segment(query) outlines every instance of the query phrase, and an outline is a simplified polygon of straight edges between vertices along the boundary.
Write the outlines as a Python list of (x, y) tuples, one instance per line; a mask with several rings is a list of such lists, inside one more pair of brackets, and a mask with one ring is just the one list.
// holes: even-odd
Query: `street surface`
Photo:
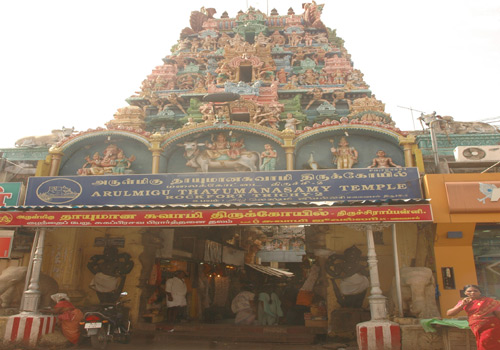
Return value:
[[(336, 343), (312, 344), (308, 345), (302, 344), (266, 343), (248, 343), (201, 340), (172, 339), (167, 341), (162, 340), (158, 341), (151, 337), (134, 337), (129, 344), (109, 343), (106, 350), (199, 350), (291, 350), (315, 350), (334, 349), (357, 350), (358, 348), (351, 343), (350, 346), (344, 347), (340, 344)], [(89, 341), (85, 341), (76, 349), (81, 350), (93, 350)], [(54, 350), (71, 349), (71, 347), (53, 348), (55, 347), (43, 347), (36, 350)], [(193, 334), (193, 338), (197, 337)]]
[[(308, 350), (343, 349), (336, 346), (332, 347), (328, 344), (315, 344), (311, 345), (297, 344), (263, 343), (243, 343), (210, 341), (206, 340), (171, 340), (167, 342), (159, 342), (149, 339), (133, 339), (130, 344), (123, 344), (115, 343), (109, 344), (106, 350), (166, 350), (164, 349), (173, 350), (245, 350)], [(84, 344), (77, 348), (80, 350), (92, 350), (91, 344)], [(348, 350), (357, 350), (357, 347), (347, 347)]]

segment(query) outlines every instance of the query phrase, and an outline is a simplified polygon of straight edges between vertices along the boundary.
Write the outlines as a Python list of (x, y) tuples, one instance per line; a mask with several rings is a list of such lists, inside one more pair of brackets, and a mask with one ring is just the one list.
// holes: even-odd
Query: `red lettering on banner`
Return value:
[(43, 211), (16, 212), (0, 213), (0, 222), (5, 226), (47, 227), (54, 226), (80, 227), (87, 226), (106, 226), (110, 227), (133, 226), (153, 227), (158, 226), (170, 226), (245, 225), (266, 223), (270, 225), (319, 223), (324, 224), (347, 223), (407, 222), (428, 222), (433, 220), (430, 205), (426, 204), (416, 205), (386, 206), (321, 207), (259, 209), (253, 208), (227, 209), (189, 209), (121, 210), (95, 211), (91, 210)]

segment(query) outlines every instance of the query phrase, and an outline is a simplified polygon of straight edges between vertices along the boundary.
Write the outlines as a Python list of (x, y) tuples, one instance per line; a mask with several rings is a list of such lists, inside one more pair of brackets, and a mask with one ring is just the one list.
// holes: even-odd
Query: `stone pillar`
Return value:
[(22, 314), (11, 316), (7, 319), (3, 341), (5, 345), (20, 343), (31, 348), (35, 348), (41, 336), (46, 334), (53, 333), (56, 322), (56, 316), (52, 315), (31, 314), (25, 313), (27, 314)]
[(378, 266), (378, 262), (375, 249), (373, 234), (373, 230), (371, 225), (366, 225), (367, 245), (368, 251), (367, 253), (371, 287), (369, 299), (371, 318), (373, 320), (380, 320), (387, 319), (388, 317), (386, 305), (387, 298), (383, 296), (380, 284)]
[(404, 138), (400, 137), (399, 141), (400, 145), (403, 145), (405, 161), (405, 166), (408, 167), (414, 167), (415, 163), (413, 159), (412, 150), (412, 149), (415, 144), (415, 140), (416, 142), (415, 136), (411, 135), (408, 136)]
[(371, 317), (371, 321), (360, 323), (356, 326), (358, 346), (360, 350), (397, 350), (401, 349), (401, 342), (400, 329), (399, 324), (389, 321), (386, 304), (386, 297), (382, 295), (382, 291), (380, 287), (378, 264), (373, 236), (373, 229), (372, 225), (367, 225), (366, 230), (368, 253), (367, 252), (370, 277), (371, 289), (369, 298)]
[(60, 148), (52, 147), (51, 147), (49, 151), (49, 152), (51, 156), (51, 160), (49, 176), (57, 176), (59, 172), (59, 169), (61, 161), (63, 154)]
[(40, 275), (42, 264), (43, 248), (45, 236), (45, 228), (39, 229), (39, 234), (38, 238), (37, 245), (33, 258), (32, 265), (32, 271), (27, 271), (27, 278), (29, 278), (29, 283), (28, 288), (23, 294), (20, 311), (23, 313), (25, 312), (32, 313), (37, 313), (40, 301), (40, 297), (41, 295), (39, 285)]
[(42, 334), (53, 333), (56, 320), (56, 317), (52, 315), (43, 315), (38, 312), (41, 294), (39, 284), (42, 261), (45, 232), (45, 228), (40, 228), (37, 233), (38, 238), (32, 259), (30, 263), (31, 271), (27, 270), (27, 280), (29, 280), (28, 288), (24, 293), (21, 301), (20, 314), (11, 316), (8, 318), (5, 330), (4, 340), (4, 344), (15, 343), (21, 343), (30, 347), (35, 348)]
[(294, 170), (294, 156), (295, 146), (293, 145), (293, 141), (295, 137), (295, 134), (293, 130), (289, 129), (286, 129), (282, 131), (282, 134), (284, 142), (284, 143), (283, 147), (285, 151), (286, 155), (286, 169), (289, 170)]
[(359, 350), (397, 350), (401, 349), (401, 333), (399, 324), (386, 320), (380, 320), (378, 321), (370, 321), (361, 323), (357, 325), (357, 341)]
[(155, 133), (150, 138), (152, 145), (149, 149), (152, 153), (152, 169), (151, 173), (154, 174), (159, 174), (160, 156), (162, 151), (161, 146), (161, 142), (163, 139), (163, 135), (159, 134), (160, 133)]

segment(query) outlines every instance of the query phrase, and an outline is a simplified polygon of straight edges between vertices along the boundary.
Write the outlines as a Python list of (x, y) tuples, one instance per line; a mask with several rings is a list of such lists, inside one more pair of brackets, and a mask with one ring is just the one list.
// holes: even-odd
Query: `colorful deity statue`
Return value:
[(210, 158), (218, 160), (230, 159), (228, 152), (231, 147), (226, 135), (221, 132), (216, 135), (215, 140), (212, 134), (212, 138), (211, 142), (206, 141), (205, 145), (207, 149), (207, 153)]
[(372, 164), (367, 168), (380, 168), (397, 167), (401, 167), (393, 162), (392, 158), (386, 156), (386, 155), (385, 151), (381, 150), (380, 150), (376, 152), (377, 157), (372, 159)]
[(287, 129), (294, 131), (298, 130), (297, 129), (297, 125), (301, 123), (298, 119), (294, 118), (293, 114), (291, 113), (287, 113), (285, 121), (284, 129), (286, 130)]
[(125, 157), (123, 150), (120, 150), (114, 162), (113, 170), (113, 174), (125, 174), (126, 170), (129, 169), (132, 163), (135, 159), (135, 156), (132, 155), (130, 158)]
[(135, 155), (127, 158), (122, 150), (114, 144), (111, 144), (104, 150), (102, 158), (99, 152), (95, 152), (91, 159), (89, 156), (85, 157), (86, 162), (77, 172), (78, 175), (99, 175), (120, 174), (124, 174), (126, 169), (130, 168), (132, 162), (135, 161)]
[[(342, 137), (339, 142), (337, 147), (332, 147), (331, 150), (333, 157), (333, 163), (336, 164), (337, 169), (348, 169), (352, 168), (354, 164), (358, 162), (358, 152), (354, 147), (350, 147), (348, 142), (345, 137)], [(333, 140), (330, 141), (333, 143)]]
[(261, 153), (261, 159), (260, 170), (263, 171), (274, 171), (276, 167), (277, 153), (272, 147), (270, 144), (266, 144), (264, 145), (265, 149), (266, 150)]

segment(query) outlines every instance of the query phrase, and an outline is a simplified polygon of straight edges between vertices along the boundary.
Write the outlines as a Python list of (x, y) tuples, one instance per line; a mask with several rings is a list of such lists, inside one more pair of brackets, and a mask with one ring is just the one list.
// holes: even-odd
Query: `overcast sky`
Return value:
[[(253, 6), (264, 12), (276, 8), (283, 16), (291, 5), (297, 14), (302, 13), (301, 1), (253, 1), (249, 0), (213, 1), (186, 0), (182, 1), (152, 0), (131, 1), (125, 0), (16, 0), (2, 2), (0, 6), (0, 93), (2, 125), (0, 129), (0, 148), (13, 147), (16, 140), (25, 136), (49, 134), (54, 128), (73, 127), (79, 131), (101, 127), (112, 118), (118, 108), (126, 106), (125, 99), (139, 90), (141, 83), (154, 67), (162, 64), (162, 58), (170, 54), (170, 49), (177, 41), (181, 30), (189, 24), (190, 13), (204, 6), (217, 8), (216, 19), (226, 10), (232, 18), (238, 10)], [(364, 72), (364, 79), (376, 97), (386, 104), (386, 112), (391, 114), (398, 127), (404, 130), (422, 129), (416, 118), (423, 112), (451, 116), (460, 121), (500, 119), (500, 2), (496, 0), (424, 0), (416, 1), (394, 0), (381, 1), (365, 0), (338, 1), (326, 0), (322, 18), (326, 26), (337, 30), (337, 35), (343, 38), (356, 68)], [(411, 110), (400, 107), (413, 108), (413, 121)]]

